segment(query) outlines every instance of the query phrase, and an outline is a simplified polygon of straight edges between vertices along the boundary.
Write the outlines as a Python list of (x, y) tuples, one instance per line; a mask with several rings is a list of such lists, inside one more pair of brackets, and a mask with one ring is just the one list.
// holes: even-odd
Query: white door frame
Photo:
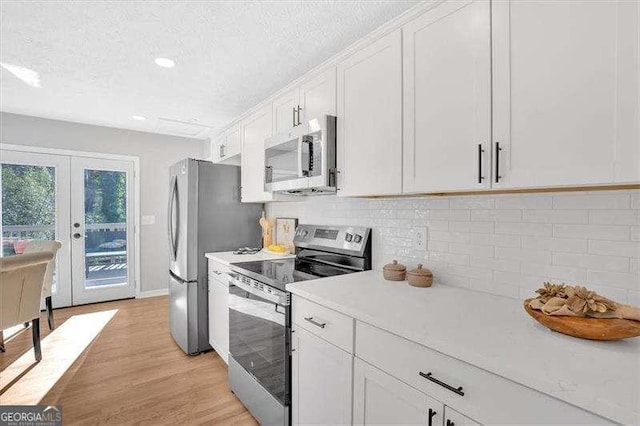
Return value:
[(136, 156), (103, 153), (84, 151), (80, 151), (32, 146), (9, 144), (0, 143), (0, 150), (15, 151), (30, 153), (38, 153), (58, 155), (95, 158), (130, 161), (133, 162), (133, 177), (134, 199), (133, 205), (134, 229), (134, 259), (135, 265), (134, 269), (135, 289), (136, 298), (142, 297), (140, 277), (140, 184), (140, 158)]
[[(72, 288), (71, 283), (72, 279), (71, 266), (71, 224), (70, 201), (69, 197), (70, 179), (70, 157), (40, 153), (9, 150), (4, 149), (4, 144), (1, 151), (1, 161), (10, 164), (29, 165), (55, 168), (55, 238), (62, 242), (62, 247), (57, 254), (56, 289), (53, 299), (53, 307), (66, 307), (72, 305)], [(67, 285), (61, 285), (66, 281)]]

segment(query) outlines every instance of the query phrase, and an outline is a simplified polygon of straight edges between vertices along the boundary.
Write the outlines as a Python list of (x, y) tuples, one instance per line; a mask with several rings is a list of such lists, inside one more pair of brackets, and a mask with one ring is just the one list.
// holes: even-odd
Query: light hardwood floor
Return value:
[[(140, 424), (161, 424), (184, 425), (190, 424), (253, 425), (257, 423), (227, 386), (227, 366), (214, 351), (193, 357), (184, 354), (170, 336), (168, 318), (168, 297), (157, 297), (146, 299), (119, 301), (55, 310), (56, 325), (75, 315), (117, 309), (116, 314), (92, 343), (49, 391), (40, 403), (48, 405), (62, 405), (64, 424), (110, 424), (117, 425)], [(31, 348), (31, 331), (26, 330), (6, 343), (7, 352), (0, 355), (0, 370), (4, 370)], [(40, 322), (44, 339), (49, 334), (44, 313)], [(0, 404), (4, 402), (0, 393)]]

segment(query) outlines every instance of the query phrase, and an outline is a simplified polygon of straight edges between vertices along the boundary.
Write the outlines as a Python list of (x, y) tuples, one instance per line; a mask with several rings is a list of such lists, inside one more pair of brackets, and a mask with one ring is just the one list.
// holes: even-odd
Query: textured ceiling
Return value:
[[(30, 87), (2, 67), (0, 107), (2, 111), (138, 130), (154, 131), (158, 118), (189, 122), (219, 128), (236, 116), (377, 27), (414, 5), (418, 0), (268, 1), (21, 1), (1, 0), (0, 5), (0, 62), (30, 68), (40, 74), (41, 88)], [(156, 57), (174, 58), (178, 64), (172, 69), (164, 69), (153, 64)], [(131, 115), (142, 115), (148, 118), (144, 123), (133, 120)]]

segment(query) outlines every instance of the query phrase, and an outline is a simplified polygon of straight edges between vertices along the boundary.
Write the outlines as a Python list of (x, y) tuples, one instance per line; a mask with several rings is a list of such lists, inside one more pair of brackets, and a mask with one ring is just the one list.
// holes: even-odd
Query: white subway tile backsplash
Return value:
[(527, 195), (519, 197), (510, 195), (498, 196), (496, 199), (496, 209), (500, 210), (515, 209), (521, 210), (530, 209), (551, 209), (553, 204), (551, 195)]
[(550, 280), (571, 283), (576, 283), (583, 282), (586, 278), (586, 270), (582, 268), (555, 265), (527, 263), (522, 265), (521, 272), (526, 275), (540, 275), (546, 277)]
[(491, 245), (503, 247), (520, 247), (521, 243), (521, 238), (519, 235), (481, 234), (470, 234), (470, 244), (476, 244), (480, 245), (484, 244), (487, 245)]
[(596, 255), (577, 254), (571, 253), (553, 253), (553, 265), (573, 266), (587, 269), (591, 269), (603, 271), (622, 272), (628, 272), (630, 263), (629, 259), (624, 257)]
[(640, 275), (632, 273), (626, 273), (612, 272), (589, 270), (587, 273), (587, 285), (595, 285), (611, 287), (621, 287), (634, 290), (640, 290)]
[(633, 258), (640, 258), (640, 242), (630, 241), (613, 241), (591, 240), (589, 243), (589, 253), (595, 255), (602, 255), (621, 256)]
[(495, 233), (498, 234), (522, 235), (537, 236), (551, 236), (553, 229), (551, 224), (510, 222), (497, 222), (495, 225)]
[[(433, 271), (438, 284), (459, 286), (515, 298), (533, 297), (533, 292), (547, 280), (585, 285), (616, 301), (640, 304), (640, 190), (626, 191), (611, 190), (576, 193), (417, 197), (381, 199), (352, 199), (333, 196), (311, 197), (299, 201), (271, 203), (266, 206), (269, 217), (298, 217), (301, 223), (340, 224), (373, 227), (373, 268), (379, 269), (394, 258), (412, 268), (421, 263)], [(413, 243), (415, 229), (427, 227), (427, 250), (414, 250)]]
[(555, 224), (553, 226), (553, 237), (587, 239), (614, 240), (629, 240), (630, 236), (630, 230), (628, 226), (606, 225), (581, 225)]
[(520, 210), (471, 210), (471, 220), (476, 221), (493, 221), (516, 222), (522, 220), (523, 212)]
[(570, 224), (585, 224), (589, 222), (589, 216), (587, 211), (581, 210), (524, 210), (522, 213), (522, 220), (525, 222), (549, 223)]
[(532, 263), (539, 264), (537, 263), (551, 264), (552, 256), (550, 251), (544, 250), (536, 250), (517, 248), (512, 248), (496, 247), (495, 252), (495, 257), (501, 259), (507, 259), (516, 260), (525, 263)]
[(434, 210), (430, 212), (429, 218), (435, 220), (463, 221), (470, 220), (470, 210)]
[(617, 225), (640, 225), (640, 210), (628, 209), (626, 210), (593, 210), (589, 212), (589, 223), (594, 224)]
[(553, 198), (553, 209), (603, 209), (607, 210), (612, 209), (630, 209), (630, 195), (626, 193), (622, 192), (611, 191), (610, 193), (601, 193), (569, 194), (555, 195)]
[(453, 232), (485, 233), (494, 233), (494, 222), (484, 222), (462, 221), (452, 221), (449, 225), (449, 230)]
[(539, 237), (523, 236), (521, 240), (522, 248), (528, 249), (552, 251), (555, 252), (563, 252), (586, 253), (588, 240), (562, 238), (544, 237)]
[(499, 259), (480, 256), (470, 256), (470, 265), (473, 266), (487, 268), (498, 271), (516, 272), (520, 271), (520, 262), (516, 260), (503, 259)]

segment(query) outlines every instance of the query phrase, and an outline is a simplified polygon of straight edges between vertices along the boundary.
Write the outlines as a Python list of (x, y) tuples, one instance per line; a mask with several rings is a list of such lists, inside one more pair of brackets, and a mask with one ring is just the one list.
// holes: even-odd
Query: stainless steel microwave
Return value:
[(326, 115), (311, 120), (265, 140), (265, 191), (305, 195), (331, 193), (336, 193), (336, 117)]

